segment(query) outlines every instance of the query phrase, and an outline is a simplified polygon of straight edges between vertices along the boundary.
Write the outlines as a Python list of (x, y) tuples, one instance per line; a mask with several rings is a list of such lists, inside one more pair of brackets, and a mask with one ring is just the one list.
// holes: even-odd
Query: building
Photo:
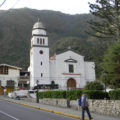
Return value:
[(70, 89), (83, 88), (86, 84), (86, 83), (90, 81), (94, 81), (96, 79), (95, 76), (95, 66), (94, 62), (88, 62), (84, 61), (84, 56), (79, 55), (78, 53), (71, 50), (66, 51), (60, 54), (55, 55), (49, 58), (49, 53), (48, 38), (47, 31), (45, 27), (42, 23), (38, 21), (34, 24), (32, 32), (31, 46), (30, 53), (30, 65), (29, 69), (30, 73), (30, 87), (33, 88), (38, 84), (39, 86), (39, 88), (46, 89), (44, 88), (50, 89), (51, 87), (55, 88), (64, 89)]
[(15, 86), (16, 88), (18, 85), (20, 74), (20, 72), (21, 68), (14, 66), (13, 66), (6, 64), (0, 64), (0, 95), (4, 94), (3, 93), (3, 89), (6, 88), (7, 89), (7, 93), (13, 90)]

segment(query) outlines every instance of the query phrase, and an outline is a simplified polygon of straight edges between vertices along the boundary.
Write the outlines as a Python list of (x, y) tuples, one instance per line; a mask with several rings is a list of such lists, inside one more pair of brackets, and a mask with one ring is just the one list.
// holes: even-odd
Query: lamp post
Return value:
[(36, 81), (37, 86), (37, 90), (36, 97), (36, 103), (39, 103), (38, 91), (38, 86), (39, 80)]
[(104, 81), (105, 79), (104, 84), (104, 89), (106, 93), (106, 72), (104, 72)]

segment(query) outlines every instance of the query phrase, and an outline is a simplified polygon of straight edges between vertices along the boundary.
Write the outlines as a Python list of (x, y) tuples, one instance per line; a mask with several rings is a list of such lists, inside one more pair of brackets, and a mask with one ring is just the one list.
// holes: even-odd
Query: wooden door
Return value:
[(68, 79), (67, 84), (67, 88), (71, 88), (72, 89), (76, 88), (76, 80), (73, 79), (73, 78), (69, 78), (71, 79)]

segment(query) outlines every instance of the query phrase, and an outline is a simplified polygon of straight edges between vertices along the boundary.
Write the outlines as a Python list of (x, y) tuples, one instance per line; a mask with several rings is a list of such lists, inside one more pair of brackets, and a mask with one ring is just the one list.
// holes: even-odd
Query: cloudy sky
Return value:
[[(26, 7), (35, 9), (44, 10), (51, 10), (60, 11), (64, 13), (73, 14), (89, 13), (89, 9), (88, 2), (93, 3), (95, 2), (95, 0), (0, 0), (0, 10), (5, 10), (13, 8), (22, 8)], [(3, 2), (4, 1), (6, 2), (1, 6), (1, 5)]]

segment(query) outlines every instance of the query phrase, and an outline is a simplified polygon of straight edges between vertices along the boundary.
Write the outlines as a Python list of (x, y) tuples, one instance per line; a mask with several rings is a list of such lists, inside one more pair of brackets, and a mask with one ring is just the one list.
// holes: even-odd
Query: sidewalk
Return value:
[[(16, 100), (1, 96), (0, 95), (0, 99), (6, 100), (10, 102), (12, 102), (18, 104), (24, 105), (30, 107), (39, 109), (44, 110), (46, 111), (55, 113), (64, 115), (73, 117), (77, 118), (77, 117), (81, 116), (81, 111), (74, 110), (69, 108), (64, 108), (53, 106), (45, 105), (38, 103), (33, 102), (29, 102), (21, 100)], [(93, 113), (91, 113), (93, 118), (95, 119), (93, 120), (120, 120), (120, 118), (112, 117), (113, 116), (101, 115)], [(87, 115), (85, 115), (86, 117), (87, 118)], [(85, 119), (87, 120), (89, 119)]]

